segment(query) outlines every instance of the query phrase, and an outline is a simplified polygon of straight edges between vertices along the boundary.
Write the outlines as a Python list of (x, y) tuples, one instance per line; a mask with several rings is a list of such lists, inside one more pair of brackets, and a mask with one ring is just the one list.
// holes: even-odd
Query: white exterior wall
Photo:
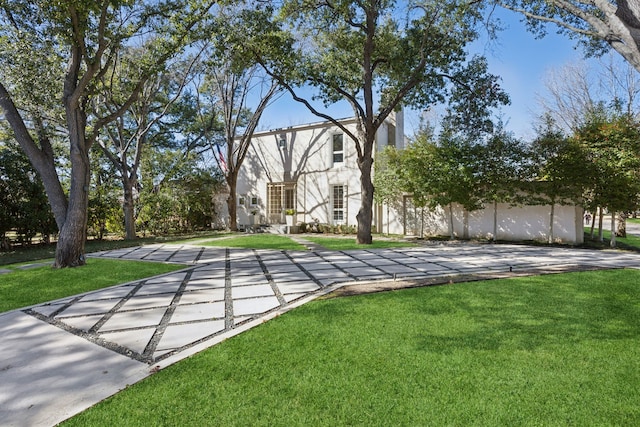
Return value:
[[(495, 232), (497, 240), (517, 241), (530, 240), (546, 242), (549, 238), (550, 232), (550, 206), (513, 206), (503, 203), (497, 203), (497, 216), (494, 205), (489, 205), (482, 209), (470, 212), (466, 212), (460, 205), (453, 204), (453, 225), (454, 235), (459, 238), (470, 238), (491, 239), (494, 235), (494, 214), (496, 223)], [(583, 219), (583, 209), (579, 207), (570, 205), (566, 206), (556, 205), (554, 210), (553, 241), (557, 243), (580, 244), (584, 242)], [(449, 206), (443, 208), (439, 208), (432, 212), (425, 208), (424, 213), (424, 236), (435, 235), (450, 235), (450, 229)], [(420, 235), (419, 229), (422, 224), (421, 210), (418, 209), (418, 219), (413, 227), (408, 227), (406, 234)]]
[[(360, 174), (357, 164), (357, 157), (354, 144), (347, 135), (343, 135), (343, 162), (333, 163), (333, 135), (343, 133), (338, 127), (325, 123), (309, 125), (256, 133), (244, 163), (239, 173), (238, 186), (238, 194), (249, 196), (254, 195), (258, 197), (258, 206), (241, 207), (238, 211), (238, 223), (247, 225), (250, 221), (248, 213), (253, 209), (259, 210), (260, 223), (283, 223), (284, 216), (281, 221), (268, 215), (268, 191), (269, 183), (296, 183), (295, 223), (304, 222), (309, 223), (317, 219), (321, 223), (329, 224), (340, 223), (347, 225), (356, 225), (355, 217), (360, 207)], [(344, 221), (333, 221), (332, 200), (333, 186), (342, 185), (345, 190)], [(355, 133), (355, 122), (352, 120), (343, 122), (349, 130)], [(280, 146), (281, 139), (285, 141), (284, 146)]]
[[(256, 133), (239, 173), (237, 186), (238, 196), (246, 202), (238, 207), (238, 225), (248, 225), (253, 223), (252, 211), (256, 211), (255, 224), (285, 224), (284, 207), (278, 206), (278, 215), (268, 215), (269, 201), (268, 188), (270, 183), (295, 183), (296, 194), (294, 223), (311, 223), (357, 225), (356, 216), (360, 206), (360, 172), (357, 166), (357, 157), (355, 145), (347, 135), (343, 135), (343, 163), (333, 163), (333, 135), (343, 132), (338, 127), (330, 123), (325, 122)], [(409, 197), (403, 197), (399, 192), (399, 200), (388, 206), (374, 206), (373, 225), (377, 232), (412, 235), (450, 235), (449, 207), (439, 208), (432, 211), (414, 208)], [(506, 204), (497, 204), (497, 240), (532, 240), (547, 241), (549, 233), (550, 206), (513, 207)], [(454, 234), (461, 238), (492, 238), (494, 231), (494, 206), (490, 205), (481, 210), (465, 213), (460, 206), (454, 205)], [(553, 241), (574, 244), (583, 242), (583, 211), (580, 207), (556, 205), (555, 210)], [(378, 130), (376, 141), (376, 149), (381, 150), (390, 143), (401, 149), (405, 147), (403, 115), (399, 113), (390, 117)], [(332, 190), (335, 185), (345, 186), (344, 221), (333, 221)], [(351, 132), (355, 133), (355, 120), (341, 121)]]

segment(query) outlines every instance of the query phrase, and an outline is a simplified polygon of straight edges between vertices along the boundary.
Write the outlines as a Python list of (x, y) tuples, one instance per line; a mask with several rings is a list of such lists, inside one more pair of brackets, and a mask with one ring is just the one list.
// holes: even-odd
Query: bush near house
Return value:
[(351, 234), (356, 234), (358, 228), (354, 225), (350, 225), (340, 224), (336, 225), (313, 223), (300, 223), (299, 225), (301, 233), (311, 233), (334, 234), (340, 234), (344, 235)]

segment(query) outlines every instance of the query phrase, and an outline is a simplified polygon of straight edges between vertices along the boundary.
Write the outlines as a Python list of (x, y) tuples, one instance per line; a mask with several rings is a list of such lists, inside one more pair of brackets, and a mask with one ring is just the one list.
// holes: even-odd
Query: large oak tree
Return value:
[[(86, 237), (88, 197), (90, 174), (89, 152), (105, 125), (122, 115), (136, 99), (147, 79), (161, 71), (166, 61), (184, 48), (189, 41), (190, 32), (212, 5), (194, 0), (149, 1), (141, 0), (62, 0), (53, 2), (46, 0), (0, 0), (0, 108), (13, 131), (16, 140), (42, 178), (59, 231), (55, 267), (79, 266), (85, 263), (84, 244)], [(102, 116), (92, 115), (92, 104), (100, 103), (104, 92), (113, 89), (100, 81), (125, 46), (138, 46), (143, 53), (136, 60), (139, 67), (120, 106)], [(71, 167), (68, 196), (64, 191), (57, 173), (57, 163), (49, 139), (54, 129), (66, 135), (69, 146), (68, 157)]]
[[(482, 110), (507, 99), (496, 84), (496, 78), (487, 73), (486, 64), (482, 59), (469, 59), (465, 47), (478, 37), (477, 26), (482, 14), (482, 2), (419, 0), (404, 2), (389, 0), (368, 0), (355, 2), (343, 0), (327, 1), (288, 0), (279, 8), (276, 21), (254, 19), (255, 24), (247, 29), (247, 36), (258, 42), (245, 44), (280, 85), (290, 92), (294, 99), (304, 104), (316, 115), (335, 124), (355, 144), (358, 166), (361, 172), (361, 206), (357, 215), (357, 242), (363, 244), (371, 243), (372, 214), (374, 190), (372, 175), (376, 131), (390, 114), (404, 105), (412, 105), (422, 109), (441, 102), (450, 96), (464, 115), (473, 110)], [(347, 101), (353, 109), (357, 124), (355, 132), (344, 126), (337, 118), (325, 113), (323, 107), (313, 104), (316, 99), (326, 106), (339, 101)], [(303, 97), (298, 89), (309, 85), (315, 89), (313, 97)], [(452, 96), (451, 91), (455, 86), (466, 89)]]

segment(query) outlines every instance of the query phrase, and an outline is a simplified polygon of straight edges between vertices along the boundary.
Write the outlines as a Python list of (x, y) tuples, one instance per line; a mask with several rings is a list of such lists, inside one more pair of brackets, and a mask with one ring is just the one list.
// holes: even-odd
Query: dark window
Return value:
[(342, 163), (344, 159), (343, 134), (334, 134), (333, 137), (332, 152), (333, 150), (333, 163)]

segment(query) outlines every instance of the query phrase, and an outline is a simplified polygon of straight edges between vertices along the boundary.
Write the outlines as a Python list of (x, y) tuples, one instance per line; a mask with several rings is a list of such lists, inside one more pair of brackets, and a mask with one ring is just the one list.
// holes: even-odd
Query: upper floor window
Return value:
[(394, 147), (396, 147), (396, 128), (393, 124), (388, 124), (387, 129), (387, 145)]
[(344, 160), (344, 151), (343, 134), (334, 134), (332, 140), (333, 163), (342, 163)]

